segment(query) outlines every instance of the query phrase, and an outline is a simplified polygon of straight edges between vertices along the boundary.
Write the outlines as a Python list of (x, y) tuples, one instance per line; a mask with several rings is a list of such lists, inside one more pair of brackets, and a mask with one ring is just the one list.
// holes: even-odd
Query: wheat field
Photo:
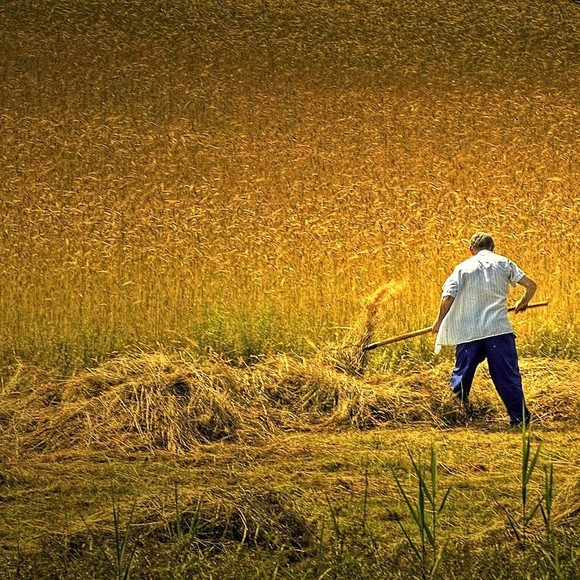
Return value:
[(526, 315), (516, 324), (522, 347), (538, 355), (577, 356), (579, 332), (579, 241), (578, 116), (577, 7), (565, 1), (538, 4), (481, 2), (466, 9), (463, 2), (290, 2), (84, 1), (6, 1), (0, 9), (2, 52), (1, 232), (0, 349), (5, 364), (24, 359), (70, 372), (136, 345), (212, 349), (233, 358), (277, 351), (302, 351), (341, 340), (360, 312), (364, 298), (389, 281), (402, 288), (386, 309), (380, 336), (430, 325), (437, 310), (440, 286), (455, 263), (466, 257), (466, 242), (473, 231), (486, 229), (496, 237), (497, 249), (513, 258), (540, 286), (538, 297), (552, 301), (548, 311)]
[[(361, 579), (432, 578), (578, 578), (579, 515), (580, 310), (579, 7), (576, 1), (351, 0), (1, 0), (0, 15), (0, 573), (3, 578)], [(534, 418), (530, 431), (507, 429), (505, 410), (484, 367), (476, 375), (470, 415), (458, 406), (447, 386), (452, 352), (433, 353), (433, 336), (418, 337), (364, 354), (364, 344), (431, 325), (438, 309), (441, 285), (456, 263), (468, 257), (467, 242), (477, 229), (492, 233), (498, 251), (512, 258), (539, 286), (536, 298), (550, 304), (514, 317), (527, 400)], [(452, 490), (438, 525), (432, 546), (412, 552), (426, 532), (410, 501), (431, 452), (429, 487), (419, 489), (417, 502), (435, 488)]]

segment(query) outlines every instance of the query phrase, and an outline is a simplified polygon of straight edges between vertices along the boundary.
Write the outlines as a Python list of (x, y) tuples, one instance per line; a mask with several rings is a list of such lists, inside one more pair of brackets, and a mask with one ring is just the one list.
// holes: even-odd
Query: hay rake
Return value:
[[(365, 346), (361, 349), (365, 352), (367, 352), (383, 346), (401, 341), (426, 334), (432, 331), (432, 327), (426, 327), (418, 330), (395, 336), (388, 339), (372, 343)], [(526, 309), (548, 306), (548, 301), (529, 304)], [(508, 312), (514, 311), (516, 307), (509, 307)]]

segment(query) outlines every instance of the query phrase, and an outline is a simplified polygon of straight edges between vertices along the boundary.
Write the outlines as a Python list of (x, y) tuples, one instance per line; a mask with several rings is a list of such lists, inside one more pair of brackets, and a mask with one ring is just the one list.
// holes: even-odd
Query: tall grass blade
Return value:
[(450, 493), (450, 487), (446, 491), (440, 501), (437, 496), (438, 487), (437, 458), (436, 451), (432, 445), (429, 466), (429, 478), (426, 477), (422, 466), (409, 451), (411, 467), (417, 481), (417, 498), (413, 501), (404, 489), (398, 476), (393, 469), (394, 480), (400, 495), (403, 499), (415, 525), (419, 538), (418, 542), (413, 539), (411, 535), (398, 519), (398, 523), (408, 543), (419, 562), (422, 578), (432, 578), (436, 573), (439, 567), (444, 549), (439, 549), (437, 538), (438, 522), (437, 518), (444, 508)]

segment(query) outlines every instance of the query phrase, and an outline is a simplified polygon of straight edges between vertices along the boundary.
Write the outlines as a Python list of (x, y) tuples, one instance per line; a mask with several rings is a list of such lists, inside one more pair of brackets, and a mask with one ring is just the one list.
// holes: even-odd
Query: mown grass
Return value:
[[(318, 578), (326, 571), (333, 578), (384, 578), (421, 576), (397, 523), (413, 526), (392, 476), (393, 468), (409, 493), (413, 493), (413, 475), (406, 449), (427, 458), (429, 442), (439, 449), (440, 485), (452, 488), (439, 522), (443, 550), (440, 572), (442, 578), (470, 578), (491, 575), (503, 578), (541, 577), (545, 529), (539, 514), (529, 525), (528, 549), (523, 553), (498, 503), (518, 511), (519, 435), (470, 428), (447, 431), (412, 428), (367, 432), (291, 434), (259, 446), (218, 444), (188, 456), (137, 456), (124, 460), (91, 453), (39, 456), (31, 461), (3, 464), (2, 563), (3, 577), (109, 577), (115, 567), (102, 555), (99, 544), (113, 554), (115, 534), (112, 497), (120, 502), (119, 523), (122, 534), (130, 524), (128, 547), (137, 546), (131, 577), (177, 577), (222, 578)], [(555, 461), (555, 536), (558, 540), (566, 578), (577, 578), (578, 482), (573, 470), (578, 460), (578, 440), (571, 432), (541, 431), (544, 453), (539, 462)], [(530, 484), (530, 496), (537, 500), (542, 490), (541, 474)], [(180, 541), (191, 529), (193, 534), (185, 551)], [(128, 518), (133, 503), (137, 503), (132, 522)]]
[[(0, 399), (0, 490), (1, 506), (0, 567), (5, 577), (62, 578), (117, 576), (127, 573), (132, 577), (317, 578), (324, 574), (337, 578), (429, 577), (433, 557), (428, 554), (422, 564), (412, 557), (401, 524), (413, 542), (420, 542), (401, 491), (411, 496), (417, 484), (417, 467), (436, 457), (430, 468), (440, 489), (452, 488), (437, 522), (436, 566), (441, 577), (470, 578), (491, 575), (508, 578), (548, 577), (555, 553), (564, 578), (573, 578), (577, 567), (579, 495), (577, 421), (580, 398), (565, 385), (579, 375), (577, 362), (522, 361), (529, 405), (535, 417), (529, 447), (542, 450), (532, 470), (522, 454), (522, 433), (507, 428), (505, 414), (484, 373), (474, 384), (473, 417), (466, 417), (447, 389), (445, 364), (402, 375), (397, 373), (348, 376), (321, 361), (279, 356), (248, 367), (231, 366), (224, 361), (143, 353), (117, 360), (63, 381), (32, 368), (22, 368), (5, 386)], [(548, 490), (541, 470), (553, 466), (548, 504), (532, 516), (532, 509)]]
[(47, 2), (3, 2), (1, 34), (4, 138), (0, 147), (3, 282), (0, 293), (0, 350), (4, 361), (33, 361), (69, 373), (136, 344), (212, 349), (236, 357), (283, 351), (310, 352), (310, 345), (340, 340), (359, 312), (361, 301), (388, 280), (403, 283), (380, 330), (386, 335), (423, 327), (434, 318), (440, 286), (452, 266), (466, 255), (465, 243), (474, 230), (486, 229), (496, 236), (498, 250), (512, 256), (540, 285), (540, 295), (553, 301), (549, 312), (524, 316), (516, 331), (529, 353), (577, 357), (579, 336), (577, 279), (578, 165), (575, 161), (578, 120), (577, 6), (565, 0), (544, 4), (480, 2), (470, 7), (461, 2), (302, 2), (298, 5), (281, 2), (114, 2), (54, 0)]

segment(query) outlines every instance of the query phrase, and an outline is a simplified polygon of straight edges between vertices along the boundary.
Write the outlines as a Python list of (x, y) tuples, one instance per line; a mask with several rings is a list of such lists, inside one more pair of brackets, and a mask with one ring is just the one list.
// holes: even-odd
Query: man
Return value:
[(530, 413), (526, 408), (513, 330), (508, 318), (506, 302), (510, 285), (520, 284), (526, 290), (515, 306), (515, 313), (525, 311), (537, 288), (536, 284), (512, 261), (494, 252), (494, 241), (490, 235), (482, 232), (473, 235), (469, 247), (472, 257), (459, 264), (443, 285), (442, 296), (438, 316), (433, 326), (433, 332), (437, 333), (436, 345), (456, 345), (455, 364), (450, 380), (452, 391), (465, 406), (469, 409), (469, 397), (475, 372), (479, 364), (486, 358), (493, 383), (508, 412), (511, 426), (527, 424), (530, 419)]

